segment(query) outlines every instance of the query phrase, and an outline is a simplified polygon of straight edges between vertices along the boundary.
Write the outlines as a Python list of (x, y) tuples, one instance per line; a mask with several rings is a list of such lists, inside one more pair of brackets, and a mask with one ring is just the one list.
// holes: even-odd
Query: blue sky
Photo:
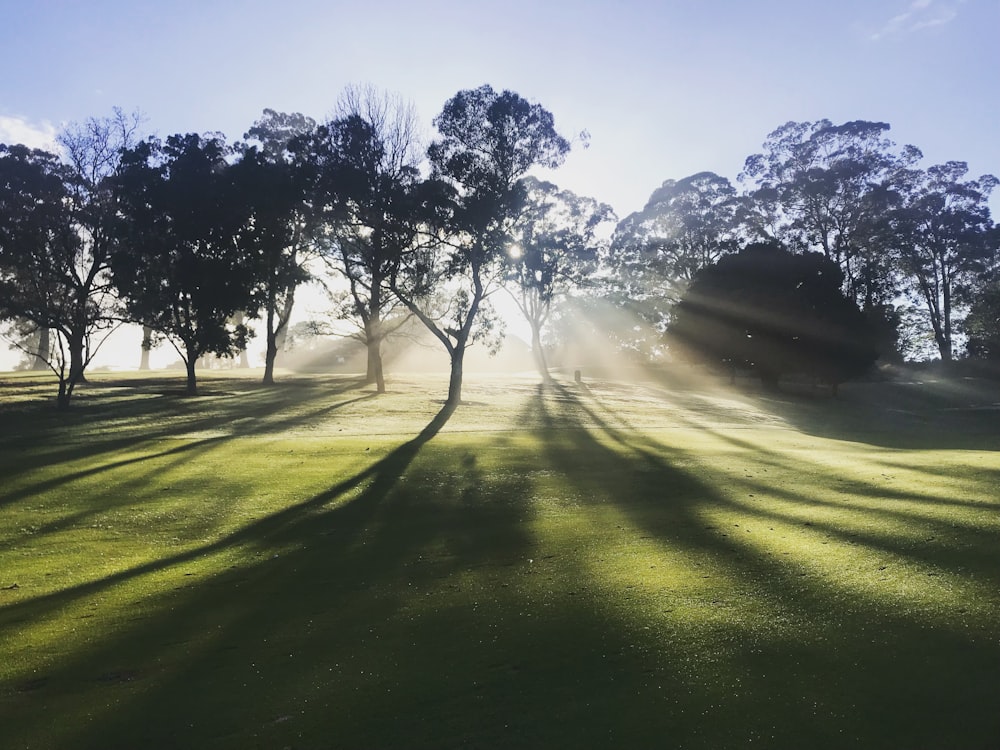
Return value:
[(552, 180), (612, 204), (621, 216), (639, 208), (662, 181), (709, 169), (733, 179), (770, 131), (790, 120), (876, 120), (890, 122), (894, 141), (920, 146), (928, 164), (954, 159), (968, 161), (972, 174), (1000, 173), (1000, 0), (733, 0), (589, 1), (541, 0), (401, 2), (397, 1), (263, 0), (128, 0), (0, 0), (0, 140), (21, 140), (71, 121), (109, 113), (113, 106), (142, 110), (155, 133), (219, 131), (239, 137), (265, 107), (325, 117), (345, 84), (369, 83), (412, 99), (427, 129), (446, 99), (459, 90), (485, 84), (512, 89), (549, 108), (565, 133), (590, 131), (591, 148), (574, 152)]

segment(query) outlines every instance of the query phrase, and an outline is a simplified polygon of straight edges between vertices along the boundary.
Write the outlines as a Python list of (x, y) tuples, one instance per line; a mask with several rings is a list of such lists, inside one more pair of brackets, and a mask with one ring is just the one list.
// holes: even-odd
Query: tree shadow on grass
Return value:
[[(77, 409), (69, 413), (52, 414), (38, 421), (28, 416), (22, 424), (7, 425), (11, 429), (0, 438), (0, 475), (8, 486), (18, 477), (31, 475), (41, 469), (49, 471), (64, 463), (87, 462), (87, 468), (65, 472), (38, 482), (26, 482), (20, 489), (0, 493), (0, 507), (41, 492), (48, 492), (61, 485), (153, 459), (174, 455), (190, 461), (196, 453), (224, 442), (248, 436), (279, 434), (315, 423), (344, 407), (374, 398), (374, 394), (362, 394), (353, 398), (341, 399), (362, 383), (356, 379), (338, 379), (331, 384), (324, 381), (312, 381), (304, 386), (293, 381), (278, 387), (266, 388), (252, 384), (250, 389), (229, 394), (232, 398), (221, 404), (202, 397), (182, 401), (154, 397), (99, 404), (92, 409)], [(99, 462), (99, 457), (106, 454), (113, 457), (126, 450), (143, 453), (133, 458)], [(164, 447), (162, 442), (189, 438), (188, 444)], [(246, 386), (246, 381), (235, 381), (235, 385)]]
[[(591, 504), (610, 506), (629, 522), (619, 524), (624, 555), (631, 548), (639, 560), (653, 542), (667, 558), (680, 561), (689, 584), (672, 583), (672, 590), (646, 590), (649, 609), (684, 614), (662, 616), (661, 629), (696, 646), (690, 657), (700, 664), (699, 673), (686, 676), (690, 690), (708, 699), (711, 722), (694, 744), (714, 735), (716, 746), (744, 746), (750, 741), (770, 747), (993, 747), (1000, 739), (1000, 718), (993, 709), (992, 685), (1000, 659), (995, 626), (996, 595), (981, 593), (995, 590), (1000, 560), (981, 533), (954, 545), (914, 545), (883, 532), (845, 534), (830, 524), (803, 525), (766, 503), (742, 504), (700, 477), (712, 477), (711, 467), (698, 466), (697, 457), (669, 449), (608, 420), (587, 390), (556, 385), (552, 391), (540, 389), (532, 407), (549, 465), (569, 478)], [(819, 573), (809, 556), (836, 538), (865, 552), (882, 552), (922, 569), (904, 574), (904, 582), (879, 584), (876, 566), (860, 581)], [(949, 584), (927, 579), (927, 566), (956, 581), (972, 575), (981, 601), (967, 602), (971, 615), (950, 595)], [(768, 537), (781, 524), (796, 523), (810, 553)], [(785, 488), (785, 501), (807, 503), (812, 500)], [(899, 521), (919, 525), (922, 520), (899, 513)], [(908, 593), (927, 588), (926, 600)]]
[(719, 396), (745, 403), (750, 410), (787, 424), (809, 435), (865, 443), (882, 448), (899, 449), (942, 448), (1000, 450), (1000, 385), (994, 380), (970, 378), (909, 378), (904, 376), (880, 381), (856, 381), (843, 384), (838, 397), (832, 397), (827, 389), (803, 383), (787, 383), (778, 391), (763, 391), (756, 380), (746, 380), (730, 385), (717, 377), (704, 374), (697, 380), (691, 372), (684, 379), (668, 371), (649, 368), (643, 372), (665, 397), (703, 406), (706, 401)]
[[(672, 450), (602, 413), (600, 406), (574, 390), (540, 390), (521, 416), (529, 437), (440, 435), (447, 413), (388, 455), (315, 496), (202, 549), (20, 607), (10, 615), (31, 623), (69, 609), (96, 611), (94, 629), (59, 659), (0, 695), (4, 731), (14, 744), (65, 747), (545, 748), (550, 747), (985, 747), (998, 736), (987, 681), (997, 657), (995, 628), (964, 631), (894, 606), (874, 612), (864, 597), (804, 573), (808, 561), (771, 554), (745, 540), (747, 521), (755, 532), (769, 520), (748, 510), (740, 528), (720, 527), (719, 513), (739, 510), (684, 451)], [(171, 577), (176, 590), (143, 595), (142, 582)], [(232, 553), (232, 567), (192, 565)], [(131, 621), (121, 598), (136, 597)], [(3, 635), (17, 629), (3, 611)]]
[[(225, 540), (48, 596), (4, 608), (2, 617), (5, 632), (89, 605), (99, 611), (106, 601), (122, 611), (44, 670), (0, 693), (5, 732), (12, 742), (55, 747), (431, 747), (479, 745), (473, 738), (483, 733), (507, 738), (481, 746), (518, 744), (522, 710), (545, 711), (536, 690), (529, 691), (534, 707), (524, 705), (523, 675), (533, 674), (531, 612), (522, 584), (532, 581), (530, 480), (495, 467), (455, 439), (442, 446), (429, 445), (451, 414), (445, 409), (419, 434), (358, 474), (297, 505), (246, 527)], [(144, 580), (173, 576), (178, 587), (137, 604), (133, 620), (118, 599)], [(204, 579), (190, 574), (189, 564), (233, 551), (257, 556)], [(543, 647), (556, 644), (557, 635), (543, 635)]]

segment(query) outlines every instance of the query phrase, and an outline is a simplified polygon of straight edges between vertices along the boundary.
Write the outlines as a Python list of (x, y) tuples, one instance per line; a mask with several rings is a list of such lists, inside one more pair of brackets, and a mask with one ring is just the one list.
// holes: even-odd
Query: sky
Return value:
[[(589, 132), (589, 148), (575, 147), (562, 167), (545, 176), (562, 186), (611, 204), (621, 217), (640, 209), (661, 182), (708, 170), (735, 180), (747, 156), (759, 151), (767, 134), (788, 121), (870, 120), (890, 123), (892, 140), (921, 148), (925, 166), (950, 160), (968, 161), (971, 177), (1000, 170), (1000, 0), (617, 0), (432, 0), (428, 1), (258, 0), (0, 0), (0, 141), (41, 145), (68, 122), (109, 115), (114, 106), (144, 113), (149, 134), (219, 131), (238, 139), (266, 108), (326, 118), (346, 85), (367, 83), (412, 101), (430, 139), (433, 119), (455, 92), (488, 83), (496, 89), (510, 89), (550, 110), (565, 136)], [(990, 205), (1000, 217), (1000, 195)]]

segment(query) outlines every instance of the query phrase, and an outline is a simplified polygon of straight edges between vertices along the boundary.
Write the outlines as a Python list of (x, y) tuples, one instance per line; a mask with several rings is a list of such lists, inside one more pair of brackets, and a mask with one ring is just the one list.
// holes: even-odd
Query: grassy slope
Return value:
[(993, 408), (1000, 395), (969, 383), (852, 385), (839, 401), (807, 395), (764, 398), (753, 392), (688, 388), (675, 382), (564, 384), (544, 391), (529, 379), (478, 379), (467, 384), (467, 402), (447, 421), (436, 419), (437, 380), (401, 381), (381, 398), (343, 378), (299, 379), (269, 392), (239, 377), (206, 380), (200, 399), (181, 399), (179, 382), (154, 378), (97, 379), (67, 416), (38, 401), (32, 376), (6, 377), (0, 393), (0, 725), (5, 747), (458, 748), (588, 746), (732, 747), (993, 748), (1000, 746), (1000, 499), (1000, 431)]

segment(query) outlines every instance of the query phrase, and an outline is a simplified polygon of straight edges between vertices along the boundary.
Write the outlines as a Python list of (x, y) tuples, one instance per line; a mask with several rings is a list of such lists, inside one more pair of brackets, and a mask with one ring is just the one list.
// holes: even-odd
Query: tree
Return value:
[(912, 171), (903, 207), (897, 213), (896, 230), (902, 240), (899, 244), (901, 269), (913, 282), (915, 294), (924, 303), (942, 361), (951, 361), (953, 356), (953, 319), (956, 302), (969, 298), (969, 290), (998, 250), (988, 203), (989, 195), (997, 184), (997, 178), (987, 175), (975, 180), (965, 180), (968, 169), (964, 162), (953, 161), (921, 171)]
[(782, 374), (795, 372), (812, 375), (836, 388), (839, 384), (866, 371), (877, 357), (869, 324), (861, 310), (841, 292), (842, 273), (835, 263), (817, 253), (792, 254), (775, 243), (756, 243), (699, 271), (676, 307), (668, 331), (672, 351), (689, 358), (734, 369), (739, 366), (753, 368), (767, 388), (775, 388)]
[[(554, 168), (562, 163), (571, 145), (556, 131), (551, 113), (508, 90), (498, 93), (486, 84), (477, 89), (460, 91), (449, 100), (434, 122), (440, 136), (427, 152), (432, 167), (431, 182), (425, 190), (428, 226), (436, 230), (433, 241), (406, 256), (407, 263), (396, 272), (391, 285), (396, 295), (447, 349), (451, 363), (447, 407), (460, 404), (466, 347), (488, 332), (490, 315), (481, 316), (489, 296), (499, 287), (503, 259), (510, 244), (511, 227), (524, 206), (526, 189), (520, 180), (535, 166)], [(428, 292), (446, 280), (454, 286), (449, 307), (436, 311), (426, 304)]]
[(306, 175), (294, 161), (292, 144), (312, 131), (295, 128), (313, 128), (316, 124), (309, 118), (266, 110), (263, 117), (244, 136), (256, 139), (256, 144), (242, 143), (235, 147), (241, 156), (230, 169), (232, 182), (247, 218), (237, 237), (237, 241), (255, 277), (251, 304), (257, 310), (263, 310), (265, 341), (265, 363), (263, 384), (273, 385), (276, 360), (283, 346), (298, 287), (312, 278), (306, 266), (315, 253), (316, 233), (316, 212), (308, 200)]
[(105, 245), (98, 234), (88, 232), (99, 221), (86, 215), (92, 207), (83, 202), (74, 171), (54, 154), (17, 145), (0, 147), (0, 317), (21, 319), (34, 325), (41, 338), (54, 334), (50, 352), (48, 346), (37, 351), (58, 378), (57, 408), (67, 408), (86, 367), (106, 334), (116, 325), (112, 313), (113, 297), (107, 271)]
[(141, 353), (139, 371), (146, 371), (150, 370), (150, 353), (153, 347), (154, 333), (153, 329), (147, 325), (142, 325)]
[(282, 350), (298, 287), (312, 278), (306, 266), (317, 253), (317, 212), (307, 197), (307, 178), (293, 153), (296, 143), (312, 134), (317, 126), (314, 120), (299, 113), (289, 114), (267, 109), (244, 136), (253, 143), (238, 145), (241, 156), (233, 171), (233, 177), (248, 206), (249, 220), (240, 233), (239, 241), (248, 257), (256, 261), (257, 281), (254, 291), (255, 302), (263, 311), (265, 335), (265, 364), (263, 384), (274, 384), (274, 369), (279, 354)]
[(542, 341), (542, 330), (549, 318), (553, 302), (583, 284), (596, 269), (602, 246), (600, 229), (616, 218), (612, 208), (591, 198), (580, 196), (529, 176), (522, 181), (525, 192), (525, 205), (512, 230), (512, 244), (509, 250), (508, 290), (531, 328), (531, 346), (536, 365), (544, 381), (551, 380)]
[[(124, 151), (136, 145), (144, 118), (139, 111), (128, 114), (116, 106), (109, 117), (90, 118), (80, 123), (71, 123), (56, 136), (64, 153), (71, 177), (69, 184), (77, 232), (80, 236), (84, 255), (77, 263), (77, 299), (89, 298), (95, 302), (100, 301), (98, 308), (106, 317), (100, 324), (102, 328), (117, 322), (114, 295), (109, 293), (110, 259), (114, 242), (112, 227), (116, 209), (112, 193), (112, 183), (119, 171)], [(78, 373), (79, 380), (85, 379), (84, 372), (92, 354), (87, 347), (86, 336), (76, 334), (66, 339), (71, 361), (70, 370)]]
[(995, 361), (1000, 360), (1000, 282), (994, 280), (985, 284), (977, 291), (963, 324), (964, 331), (967, 336), (967, 350), (972, 357)]
[[(669, 179), (653, 192), (643, 209), (624, 218), (615, 229), (607, 255), (608, 282), (604, 293), (643, 324), (631, 334), (639, 339), (658, 340), (667, 323), (671, 306), (676, 303), (696, 272), (728, 253), (735, 252), (743, 235), (742, 227), (744, 203), (728, 179), (711, 172), (700, 172), (678, 180)], [(654, 344), (637, 340), (629, 345), (633, 348), (650, 350)]]
[(390, 284), (405, 251), (413, 245), (418, 232), (416, 193), (420, 181), (416, 116), (411, 106), (394, 97), (371, 88), (348, 88), (341, 97), (336, 118), (319, 128), (300, 154), (314, 169), (313, 200), (325, 218), (329, 243), (325, 257), (331, 268), (346, 280), (348, 287), (339, 315), (358, 322), (361, 340), (367, 350), (366, 383), (375, 384), (378, 393), (386, 392), (381, 347), (386, 338), (398, 330), (410, 316), (399, 314), (400, 303), (391, 293)]
[(887, 223), (890, 210), (898, 205), (900, 182), (908, 170), (921, 156), (919, 149), (908, 145), (897, 151), (894, 143), (884, 135), (891, 128), (887, 123), (854, 121), (835, 126), (828, 119), (814, 122), (790, 122), (768, 135), (763, 152), (747, 158), (740, 180), (749, 183), (757, 237), (777, 239), (797, 251), (817, 250), (840, 266), (845, 279), (845, 291), (870, 315), (890, 304), (897, 294), (894, 271), (895, 237)]
[(164, 143), (152, 138), (126, 152), (116, 194), (120, 207), (118, 233), (120, 244), (112, 258), (113, 278), (132, 321), (148, 326), (172, 343), (186, 364), (188, 395), (197, 395), (196, 362), (203, 354), (230, 356), (246, 346), (247, 328), (227, 323), (236, 312), (251, 308), (255, 264), (242, 253), (238, 239), (250, 219), (250, 208), (235, 187), (227, 157), (230, 151), (220, 136), (172, 135)]

